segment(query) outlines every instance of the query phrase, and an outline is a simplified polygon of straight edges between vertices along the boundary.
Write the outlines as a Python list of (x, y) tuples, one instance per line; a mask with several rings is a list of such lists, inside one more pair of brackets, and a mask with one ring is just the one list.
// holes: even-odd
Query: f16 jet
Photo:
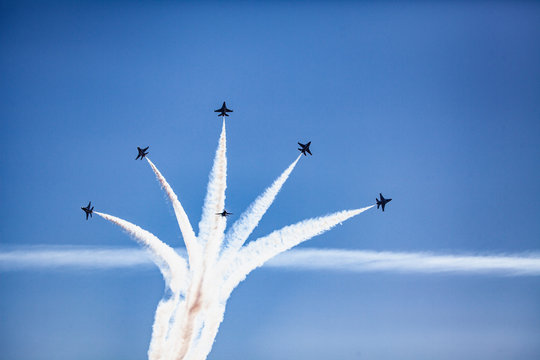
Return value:
[(298, 146), (299, 144), (300, 148), (298, 148), (299, 151), (307, 157), (306, 152), (312, 155), (309, 148), (311, 143), (311, 141), (306, 144), (301, 144), (303, 143), (298, 142)]
[(141, 161), (148, 153), (147, 151), (149, 147), (142, 149), (139, 147), (137, 147), (138, 153), (138, 154), (135, 160), (138, 160), (140, 157)]
[(393, 199), (389, 198), (391, 199), (385, 199), (382, 194), (381, 192), (380, 195), (380, 199), (377, 199), (376, 197), (377, 209), (379, 209), (379, 206), (382, 206), (382, 210), (384, 213), (385, 205)]
[(87, 207), (81, 207), (81, 209), (85, 212), (86, 216), (86, 220), (88, 220), (88, 216), (92, 217), (92, 215), (94, 207), (92, 206), (90, 201)]
[(222, 210), (224, 211), (220, 213), (216, 213), (216, 215), (219, 215), (223, 217), (226, 217), (233, 214), (231, 213), (230, 213), (225, 210)]
[(223, 104), (221, 108), (213, 111), (218, 113), (218, 116), (230, 116), (226, 113), (229, 112), (233, 112), (233, 110), (227, 108), (226, 106), (226, 102), (223, 102)]

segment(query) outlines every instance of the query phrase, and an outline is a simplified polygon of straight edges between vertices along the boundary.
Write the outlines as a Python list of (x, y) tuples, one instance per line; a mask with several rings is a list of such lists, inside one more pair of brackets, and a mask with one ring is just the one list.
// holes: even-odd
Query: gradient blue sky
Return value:
[[(212, 111), (224, 101), (235, 111), (228, 122), (229, 183), (226, 209), (239, 214), (297, 155), (296, 140), (312, 140), (313, 158), (303, 158), (254, 236), (302, 219), (342, 209), (371, 205), (379, 191), (395, 199), (384, 214), (371, 210), (301, 247), (466, 253), (519, 253), (540, 251), (540, 4), (536, 2), (303, 2), (212, 2), (105, 2), (2, 2), (0, 13), (0, 140), (1, 144), (0, 239), (2, 246), (36, 245), (135, 246), (127, 236), (98, 217), (86, 223), (79, 207), (92, 200), (97, 209), (133, 221), (175, 246), (181, 244), (173, 213), (147, 164), (134, 161), (137, 146), (150, 146), (150, 156), (176, 190), (193, 223), (197, 225), (221, 122)], [(210, 359), (540, 359), (540, 279), (535, 277), (369, 274), (259, 269), (234, 291)], [(164, 288), (158, 270), (142, 270), (5, 272), (0, 274), (0, 358), (8, 360), (71, 359), (145, 359), (155, 308)]]

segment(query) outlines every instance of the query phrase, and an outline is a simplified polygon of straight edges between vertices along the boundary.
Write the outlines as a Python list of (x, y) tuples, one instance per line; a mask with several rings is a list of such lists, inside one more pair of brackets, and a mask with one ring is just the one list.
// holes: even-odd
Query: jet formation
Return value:
[[(298, 142), (299, 147), (298, 149), (305, 157), (308, 154), (312, 156), (310, 149), (311, 141), (310, 141), (305, 144)], [(223, 102), (222, 107), (219, 109), (213, 111), (219, 114), (217, 116), (230, 116), (226, 113), (233, 112), (233, 110), (227, 108), (226, 103), (227, 102)], [(380, 199), (376, 198), (377, 209), (382, 206), (382, 211), (384, 212), (386, 204), (393, 199), (385, 199), (380, 192)], [(149, 145), (145, 148), (137, 147), (138, 154), (135, 160), (142, 160), (148, 153)], [(94, 207), (92, 206), (90, 201), (87, 207), (80, 207), (85, 212), (87, 221), (89, 216), (92, 217)], [(219, 216), (226, 217), (232, 215), (232, 213), (230, 213), (225, 210), (221, 212), (215, 214)]]

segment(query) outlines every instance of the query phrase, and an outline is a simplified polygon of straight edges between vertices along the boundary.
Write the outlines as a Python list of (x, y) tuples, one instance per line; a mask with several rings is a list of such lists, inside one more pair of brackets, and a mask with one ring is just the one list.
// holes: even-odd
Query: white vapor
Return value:
[(224, 259), (224, 268), (223, 272), (226, 278), (224, 286), (223, 296), (228, 297), (234, 288), (252, 271), (280, 253), (284, 252), (301, 243), (325, 232), (337, 225), (373, 207), (374, 205), (360, 209), (343, 211), (325, 216), (317, 218), (305, 220), (293, 225), (289, 225), (266, 236), (258, 239), (248, 244), (243, 248), (238, 251), (238, 255), (231, 261), (227, 258)]
[(515, 276), (540, 276), (540, 254), (536, 253), (530, 254), (492, 254), (488, 255), (440, 254), (428, 252), (403, 252), (348, 250), (332, 249), (303, 249), (289, 251), (267, 262), (265, 266), (280, 268), (291, 268), (301, 270), (329, 270), (364, 273), (371, 272), (440, 274), (477, 274)]
[(215, 236), (220, 228), (224, 230), (226, 224), (225, 217), (217, 217), (216, 214), (222, 212), (225, 208), (225, 197), (227, 169), (226, 146), (226, 134), (225, 119), (223, 119), (222, 131), (220, 137), (218, 147), (216, 152), (213, 166), (210, 173), (208, 186), (201, 219), (199, 226), (199, 240), (203, 243), (207, 243), (211, 238), (214, 244), (221, 239), (215, 239)]
[(186, 260), (173, 249), (149, 232), (125, 220), (104, 213), (94, 212), (98, 215), (120, 227), (133, 237), (144, 247), (148, 249), (152, 258), (160, 270), (165, 280), (166, 286), (171, 292), (170, 298), (164, 298), (160, 301), (156, 310), (151, 341), (149, 349), (149, 357), (155, 359), (159, 359), (164, 356), (166, 349), (166, 344), (168, 332), (168, 324), (178, 303), (182, 301), (186, 290), (188, 270)]
[(184, 258), (174, 251), (175, 250), (163, 242), (154, 235), (134, 224), (114, 216), (95, 211), (93, 212), (114, 224), (120, 227), (139, 242), (142, 246), (149, 250), (152, 258), (164, 276), (167, 286), (169, 286), (173, 292), (179, 292), (185, 288), (185, 282), (187, 275), (187, 264)]
[(154, 172), (160, 184), (165, 191), (172, 204), (179, 227), (185, 242), (186, 248), (190, 258), (194, 257), (199, 259), (200, 253), (200, 247), (198, 243), (194, 232), (188, 217), (178, 198), (164, 177), (148, 157), (145, 158)]
[(302, 155), (301, 153), (292, 164), (274, 181), (270, 187), (266, 189), (264, 193), (257, 198), (233, 225), (226, 235), (227, 245), (225, 250), (224, 257), (238, 250), (245, 242), (271, 205), (284, 184), (300, 159)]
[[(413, 273), (422, 274), (479, 274), (499, 276), (540, 276), (540, 253), (496, 254), (446, 254), (427, 252), (402, 252), (332, 249), (293, 249), (275, 257), (264, 264), (263, 268), (285, 269), (299, 271), (332, 271), (362, 273), (370, 272), (375, 273), (381, 272), (403, 274)], [(49, 271), (61, 270), (70, 271), (90, 270), (141, 269), (149, 269), (153, 263), (147, 252), (136, 248), (106, 248), (71, 246), (23, 246), (14, 248), (5, 248), (0, 251), (0, 271), (6, 272), (34, 270)], [(186, 254), (183, 249), (175, 249), (181, 255)]]

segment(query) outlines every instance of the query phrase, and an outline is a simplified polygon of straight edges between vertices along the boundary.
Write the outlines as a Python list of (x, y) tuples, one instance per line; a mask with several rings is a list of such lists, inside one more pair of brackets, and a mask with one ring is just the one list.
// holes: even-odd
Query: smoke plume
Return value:
[(129, 222), (107, 214), (97, 213), (101, 217), (119, 226), (133, 237), (148, 250), (164, 276), (168, 290), (157, 307), (148, 355), (150, 360), (204, 360), (210, 352), (224, 315), (227, 300), (234, 287), (253, 270), (272, 258), (304, 241), (328, 231), (336, 225), (372, 207), (343, 211), (322, 217), (303, 221), (283, 228), (248, 244), (244, 244), (272, 203), (299, 160), (300, 156), (285, 170), (263, 194), (256, 199), (234, 225), (226, 236), (227, 246), (223, 249), (227, 217), (217, 215), (225, 209), (225, 192), (227, 184), (226, 131), (224, 118), (222, 129), (209, 179), (198, 236), (195, 235), (188, 218), (177, 196), (155, 165), (147, 158), (148, 162), (172, 204), (187, 249), (187, 260), (151, 233)]

